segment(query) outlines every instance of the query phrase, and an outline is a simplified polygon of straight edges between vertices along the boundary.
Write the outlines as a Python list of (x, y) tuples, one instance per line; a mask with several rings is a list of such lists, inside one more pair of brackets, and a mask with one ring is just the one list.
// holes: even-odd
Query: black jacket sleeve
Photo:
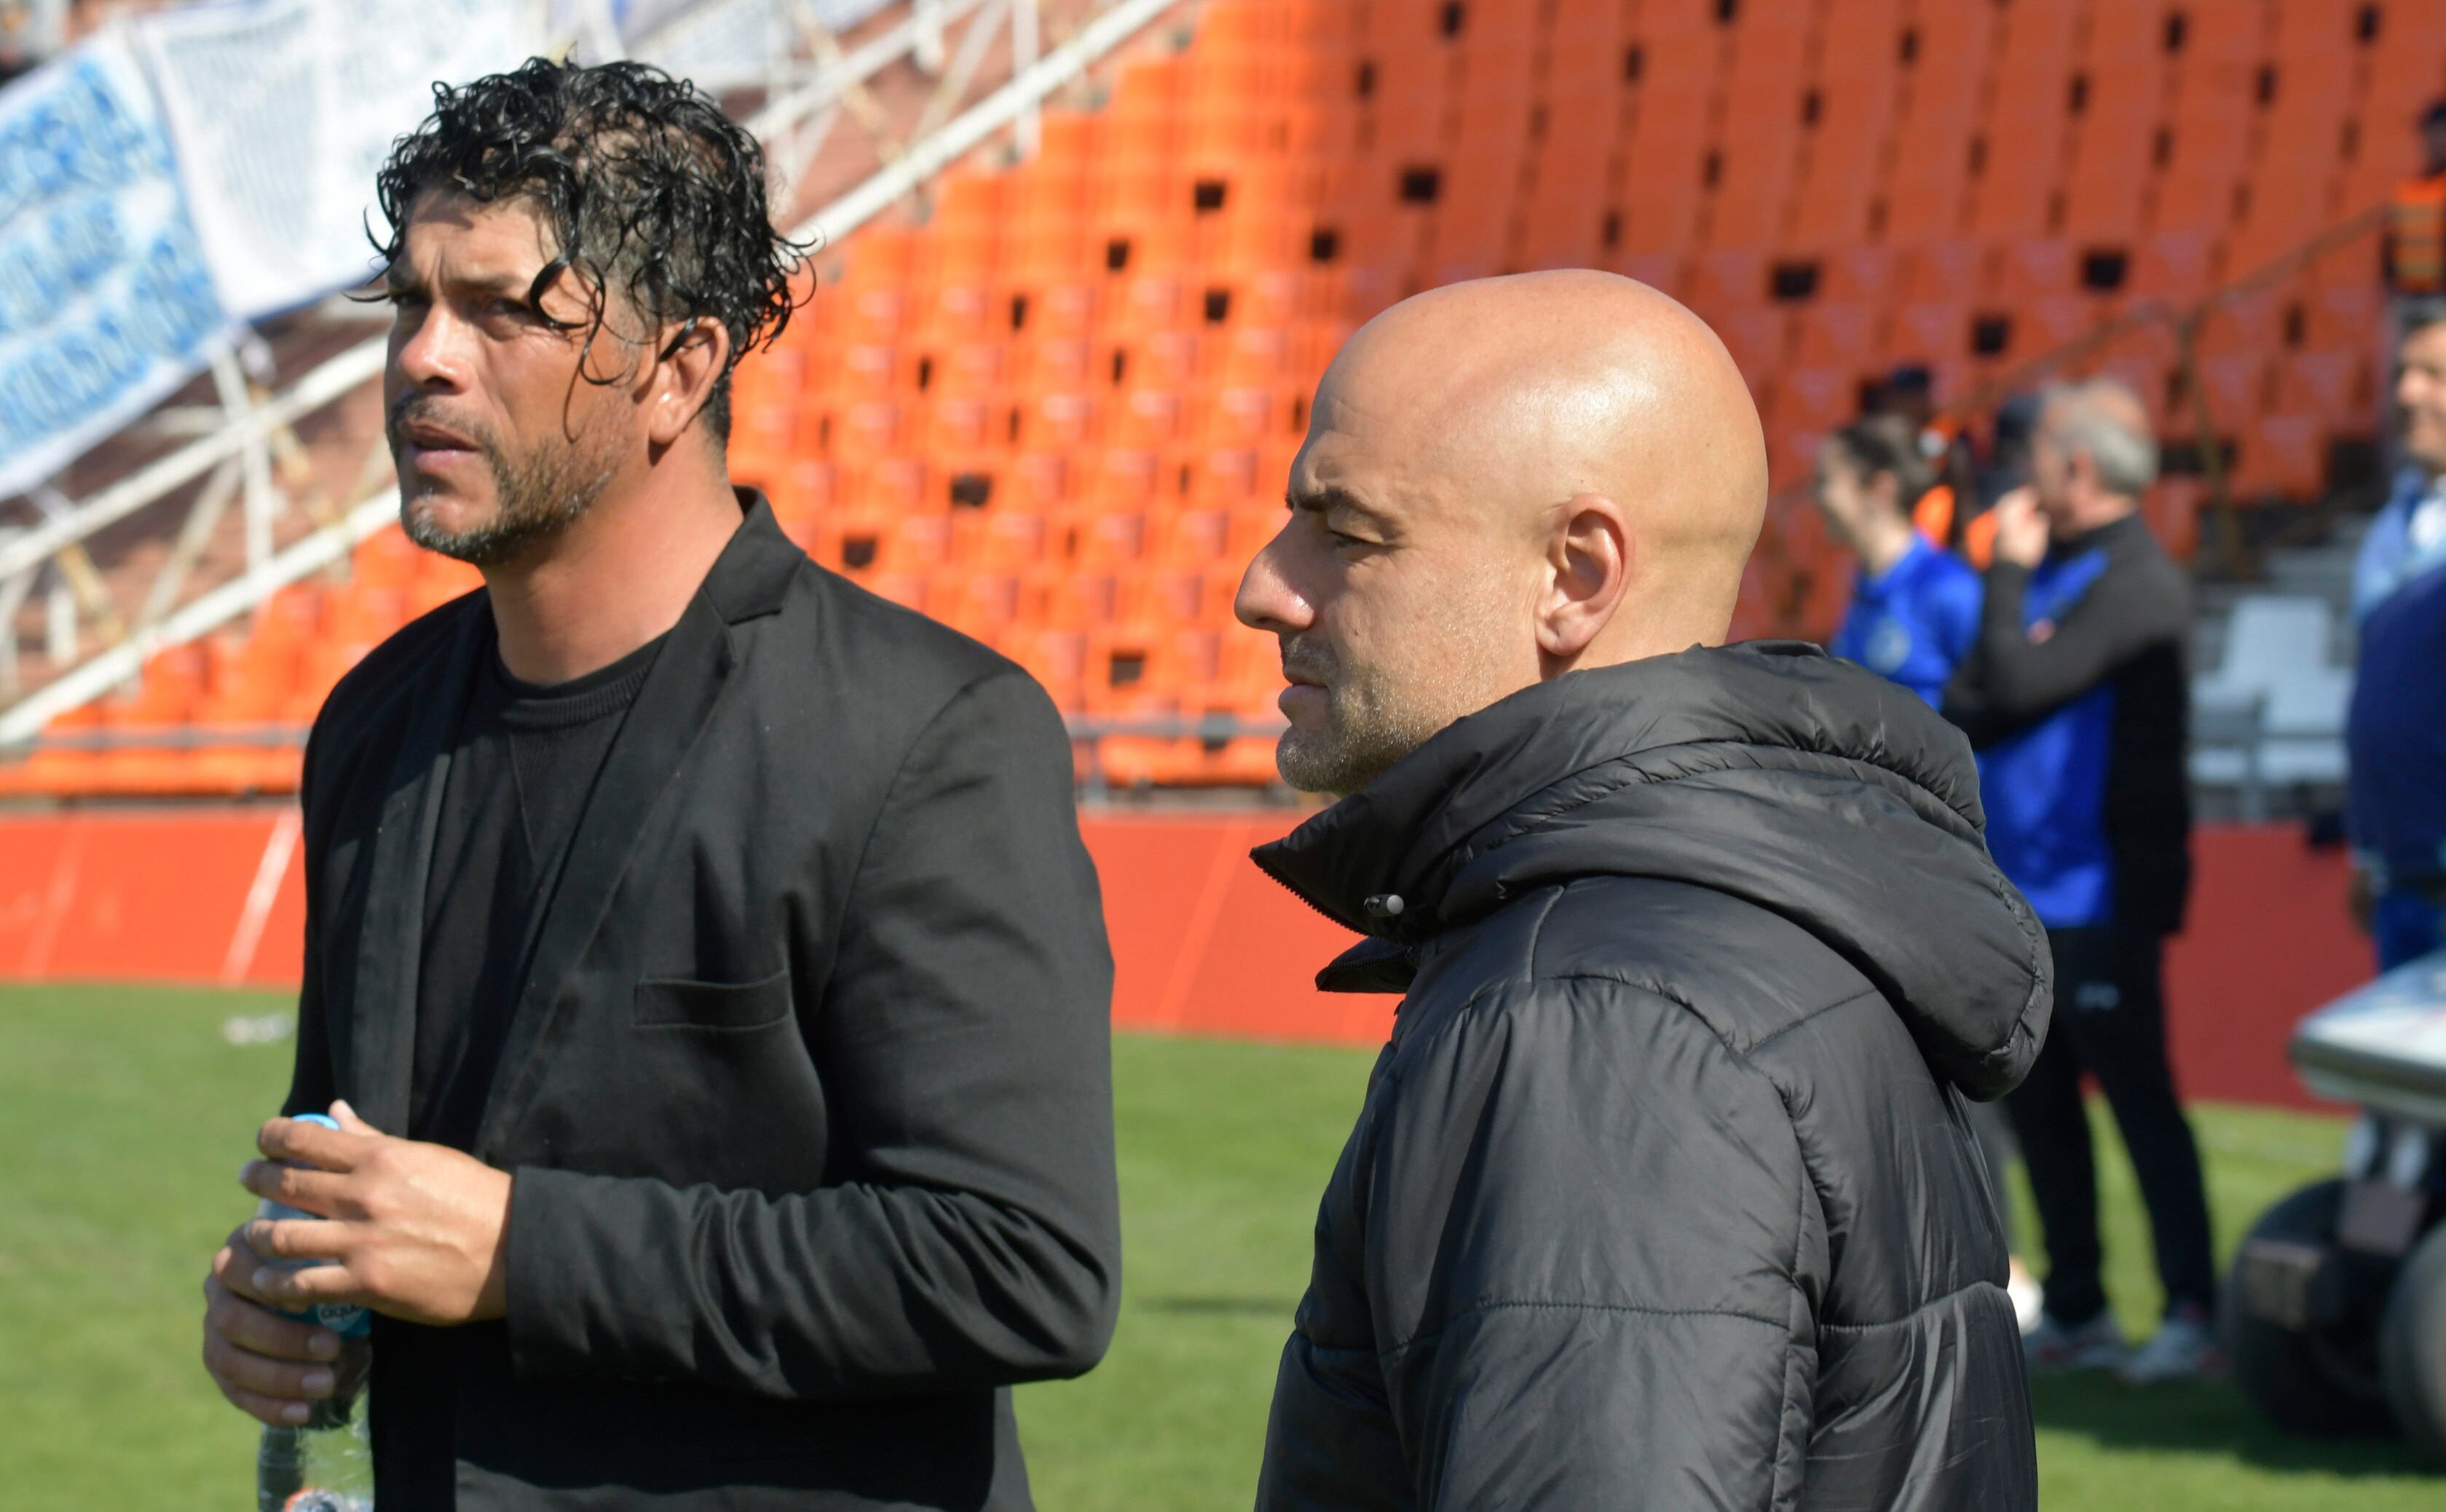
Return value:
[(2003, 738), (2093, 688), (2154, 643), (2180, 634), (2186, 609), (2178, 584), (2156, 585), (2127, 561), (2116, 560), (2041, 639), (2032, 639), (2023, 623), (2030, 570), (2016, 564), (1997, 562), (1986, 570), (1980, 630), (1974, 650), (1944, 692), (1944, 712), (1979, 748)]
[(1119, 1302), (1119, 1238), (1109, 1071), (1110, 967), (1096, 879), (1077, 831), (1068, 737), (1041, 688), (1012, 668), (969, 684), (941, 710), (907, 753), (861, 859), (815, 1033), (847, 1180), (778, 1196), (532, 1167), (517, 1169), (508, 1229), (508, 1328), (519, 1371), (673, 1379), (785, 1398), (846, 1398), (985, 1387), (1082, 1372), (1101, 1356)]
[[(1821, 1248), (1806, 1232), (1816, 1207), (1790, 1119), (1773, 1085), (1681, 1004), (1610, 980), (1570, 979), (1497, 995), (1474, 1006), (1395, 1067), (1399, 1084), (1358, 1155), (1364, 1171), (1366, 1292), (1375, 1305), (1377, 1366), (1419, 1508), (1782, 1507), (1797, 1490), (1808, 1423)], [(1346, 1453), (1333, 1466), (1270, 1463), (1261, 1509), (1390, 1503), (1333, 1477), (1383, 1463), (1380, 1454)], [(1330, 1408), (1329, 1393), (1365, 1389), (1365, 1376), (1293, 1341), (1314, 1391), (1300, 1390), (1289, 1359), (1275, 1413)]]

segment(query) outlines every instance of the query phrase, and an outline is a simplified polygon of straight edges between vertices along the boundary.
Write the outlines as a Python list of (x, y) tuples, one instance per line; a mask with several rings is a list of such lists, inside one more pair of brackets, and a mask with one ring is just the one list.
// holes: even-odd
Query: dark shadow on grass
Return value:
[(2284, 1433), (2267, 1424), (2230, 1383), (2170, 1384), (2141, 1388), (2128, 1387), (2102, 1372), (2034, 1377), (2031, 1384), (2035, 1416), (2041, 1428), (2081, 1436), (2103, 1447), (2182, 1453), (2230, 1460), (2269, 1471), (2321, 1472), (2343, 1477), (2432, 1475), (2404, 1443), (2393, 1437), (2315, 1438)]
[(1152, 1311), (1185, 1316), (1237, 1316), (1278, 1318), (1288, 1324), (1296, 1310), (1296, 1301), (1274, 1298), (1254, 1298), (1210, 1297), (1152, 1297), (1144, 1299), (1141, 1305)]

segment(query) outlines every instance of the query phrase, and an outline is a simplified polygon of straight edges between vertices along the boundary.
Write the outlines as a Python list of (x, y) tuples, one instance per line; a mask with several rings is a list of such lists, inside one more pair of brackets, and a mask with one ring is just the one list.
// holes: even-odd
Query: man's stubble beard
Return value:
[(470, 431), (469, 437), (494, 481), (495, 508), (489, 520), (457, 532), (441, 528), (431, 511), (419, 508), (423, 496), (407, 492), (407, 472), (398, 468), (398, 428), (413, 412), (405, 410), (393, 416), (390, 428), (395, 467), (402, 478), (401, 525), (417, 546), (482, 569), (516, 560), (539, 544), (556, 536), (592, 509), (616, 472), (615, 440), (599, 422), (565, 444), (545, 443), (523, 455), (509, 455), (489, 433)]
[(1283, 648), (1285, 671), (1316, 680), (1326, 693), (1326, 718), (1320, 729), (1288, 728), (1277, 744), (1277, 769), (1286, 783), (1299, 791), (1343, 797), (1363, 790), (1452, 722), (1495, 702), (1512, 690), (1496, 685), (1496, 614), (1467, 614), (1441, 653), (1442, 667), (1430, 675), (1392, 670), (1379, 664), (1349, 665), (1319, 640), (1287, 637)]
[(1308, 675), (1327, 677), (1326, 720), (1321, 728), (1306, 731), (1295, 725), (1284, 732), (1277, 746), (1277, 769), (1286, 783), (1300, 791), (1342, 797), (1362, 790), (1433, 735), (1441, 723), (1417, 709), (1404, 706), (1393, 681), (1372, 666), (1337, 670), (1311, 654), (1303, 661), (1296, 650), (1286, 653), (1287, 664)]

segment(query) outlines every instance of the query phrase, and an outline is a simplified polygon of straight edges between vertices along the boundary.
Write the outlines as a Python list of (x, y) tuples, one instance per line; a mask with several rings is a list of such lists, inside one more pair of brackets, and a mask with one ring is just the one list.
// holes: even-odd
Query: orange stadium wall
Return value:
[[(0, 980), (148, 981), (272, 988), (293, 987), (301, 971), (303, 904), (294, 809), (118, 811), (0, 817)], [(1353, 938), (1264, 877), (1245, 859), (1248, 849), (1285, 832), (1293, 816), (1260, 811), (1241, 815), (1155, 816), (1087, 814), (1082, 830), (1101, 870), (1116, 961), (1116, 1024), (1162, 1032), (1374, 1046), (1387, 1032), (1393, 999), (1317, 993), (1311, 973)], [(2189, 931), (2173, 945), (2169, 985), (2174, 1059), (2187, 1094), (2208, 1099), (2310, 1107), (2284, 1060), (2284, 1042), (2299, 1016), (2368, 976), (2369, 950), (2345, 919), (2343, 855), (2306, 848), (2295, 828), (2208, 827), (2197, 837), (2198, 881)]]

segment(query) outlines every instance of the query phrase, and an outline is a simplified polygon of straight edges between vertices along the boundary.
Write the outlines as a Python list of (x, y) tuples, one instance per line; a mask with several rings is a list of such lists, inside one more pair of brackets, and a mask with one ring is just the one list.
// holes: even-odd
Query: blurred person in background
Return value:
[(2033, 1433), (2003, 1241), (1962, 1100), (2003, 1094), (2036, 1053), (2049, 1005), (2041, 931), (1980, 845), (1976, 773), (1962, 737), (1910, 692), (1797, 643), (1722, 644), (1766, 500), (1766, 456), (1755, 405), (1722, 344), (1672, 300), (1614, 274), (1562, 271), (1463, 283), (1408, 299), (1367, 324), (1332, 361), (1290, 475), (1287, 523), (1247, 569), (1236, 609), (1282, 644), (1285, 781), (1341, 800), (1257, 856), (1266, 871), (1367, 939), (1325, 970), (1321, 986), (1406, 994), (1319, 1214), (1310, 1283), (1279, 1369), (1256, 1503), (1262, 1509), (2035, 1506)]
[(403, 628), (341, 681), (313, 726), (302, 787), (308, 924), (291, 1114), (329, 1108), (344, 1129), (270, 1121), (245, 1185), (321, 1218), (249, 1223), (231, 1234), (207, 1280), (206, 1366), (230, 1401), (270, 1424), (294, 1424), (333, 1389), (336, 1339), (270, 1310), (340, 1299), (373, 1308), (372, 1450), (382, 1507), (1025, 1508), (1031, 1505), (1007, 1387), (1089, 1369), (1114, 1326), (1120, 1258), (1109, 1079), (1109, 961), (1096, 879), (1077, 831), (1069, 738), (1045, 693), (1012, 663), (814, 566), (725, 471), (731, 368), (789, 317), (796, 250), (771, 229), (760, 147), (709, 99), (642, 65), (567, 67), (540, 61), (451, 90), (380, 172), (392, 325), (384, 389), (407, 534), (480, 569), (486, 586)]
[(2401, 466), (2388, 500), (2366, 532), (2356, 567), (2352, 602), (2360, 646), (2346, 734), (2348, 763), (2346, 823), (2354, 858), (2354, 912), (2372, 935), (2381, 971), (2446, 946), (2446, 296), (2404, 302), (2394, 395), (2400, 412)]
[(1819, 449), (1815, 497), (1834, 536), (1859, 559), (1852, 597), (1829, 651), (1910, 688), (1933, 706), (1974, 639), (1979, 625), (1981, 583), (1978, 574), (1959, 558), (1929, 541), (1912, 524), (1911, 511), (1933, 476), (1909, 423), (1895, 416), (1872, 416), (1837, 430)]
[[(2400, 183), (2390, 197), (2381, 244), (2381, 272), (2388, 290), (2399, 299), (2446, 296), (2446, 98), (2431, 103), (2418, 121), (2423, 161), (2419, 172)], [(2391, 334), (2399, 342), (2407, 332), (2399, 321)]]
[(1874, 384), (1862, 418), (1891, 417), (1906, 423), (1923, 460), (1927, 480), (1910, 508), (1913, 524), (1932, 545), (1958, 551), (1973, 495), (1970, 448), (1957, 420), (1940, 412), (1934, 395), (1935, 376), (1926, 364), (1909, 363), (1897, 365)]
[(49, 61), (65, 45), (68, 10), (67, 0), (0, 0), (0, 85)]
[[(1973, 643), (1980, 625), (1981, 580), (1977, 571), (1950, 552), (1929, 542), (1912, 523), (1912, 508), (1933, 476), (1910, 425), (1897, 415), (1867, 417), (1834, 433), (1820, 448), (1816, 476), (1816, 500), (1835, 537), (1859, 558), (1852, 597), (1829, 650), (1906, 686), (1934, 707)], [(2041, 1291), (2021, 1259), (2006, 1173), (2014, 1149), (2008, 1119), (1997, 1103), (1970, 1103), (1966, 1109), (1985, 1160), (1991, 1195), (2012, 1253), (2008, 1291), (2024, 1332), (2038, 1325)]]
[(2424, 111), (2418, 122), (2422, 165), (2418, 172), (2399, 184), (2390, 196), (2380, 244), (2381, 280), (2390, 298), (2380, 325), (2377, 364), (2378, 424), (2383, 460), (2388, 471), (2399, 470), (2409, 462), (2394, 422), (2396, 362), (2410, 327), (2406, 318), (2412, 303), (2446, 296), (2446, 99), (2439, 99)]
[(2034, 391), (2013, 394), (2000, 403), (1992, 419), (1987, 455), (1977, 473), (1978, 508), (1985, 513), (2006, 495), (2028, 484), (2031, 475), (2031, 449), (2042, 404), (2042, 394)]
[[(2182, 924), (2191, 881), (2186, 645), (2192, 629), (2188, 583), (2139, 517), (2139, 498), (2155, 477), (2158, 452), (2139, 399), (2119, 383), (2104, 380), (2047, 390), (2032, 442), (2032, 482), (1996, 505), (1995, 560), (1985, 574), (1981, 633), (1943, 701), (1979, 752), (1990, 852), (2046, 924), (2058, 986), (2053, 1030), (2036, 1066), (2008, 1103), (2045, 1234), (2044, 1316), (2025, 1340), (2039, 1369), (2117, 1367), (2134, 1382), (2200, 1376), (2219, 1371), (2209, 1219), (2198, 1152), (2169, 1067), (2163, 995), (2163, 941)], [(2129, 1350), (2109, 1310), (2101, 1280), (2095, 1160), (2081, 1089), (2084, 1072), (2103, 1089), (2132, 1157), (2147, 1206), (2167, 1307), (2158, 1332), (2136, 1353)]]
[(1956, 532), (1958, 551), (1975, 569), (1984, 572), (1994, 561), (1994, 539), (1999, 521), (1993, 507), (2006, 495), (2027, 484), (2031, 474), (2030, 451), (2042, 397), (2035, 391), (2010, 396), (2000, 404), (1992, 418), (1985, 458), (1969, 466), (1964, 493), (1966, 513)]

